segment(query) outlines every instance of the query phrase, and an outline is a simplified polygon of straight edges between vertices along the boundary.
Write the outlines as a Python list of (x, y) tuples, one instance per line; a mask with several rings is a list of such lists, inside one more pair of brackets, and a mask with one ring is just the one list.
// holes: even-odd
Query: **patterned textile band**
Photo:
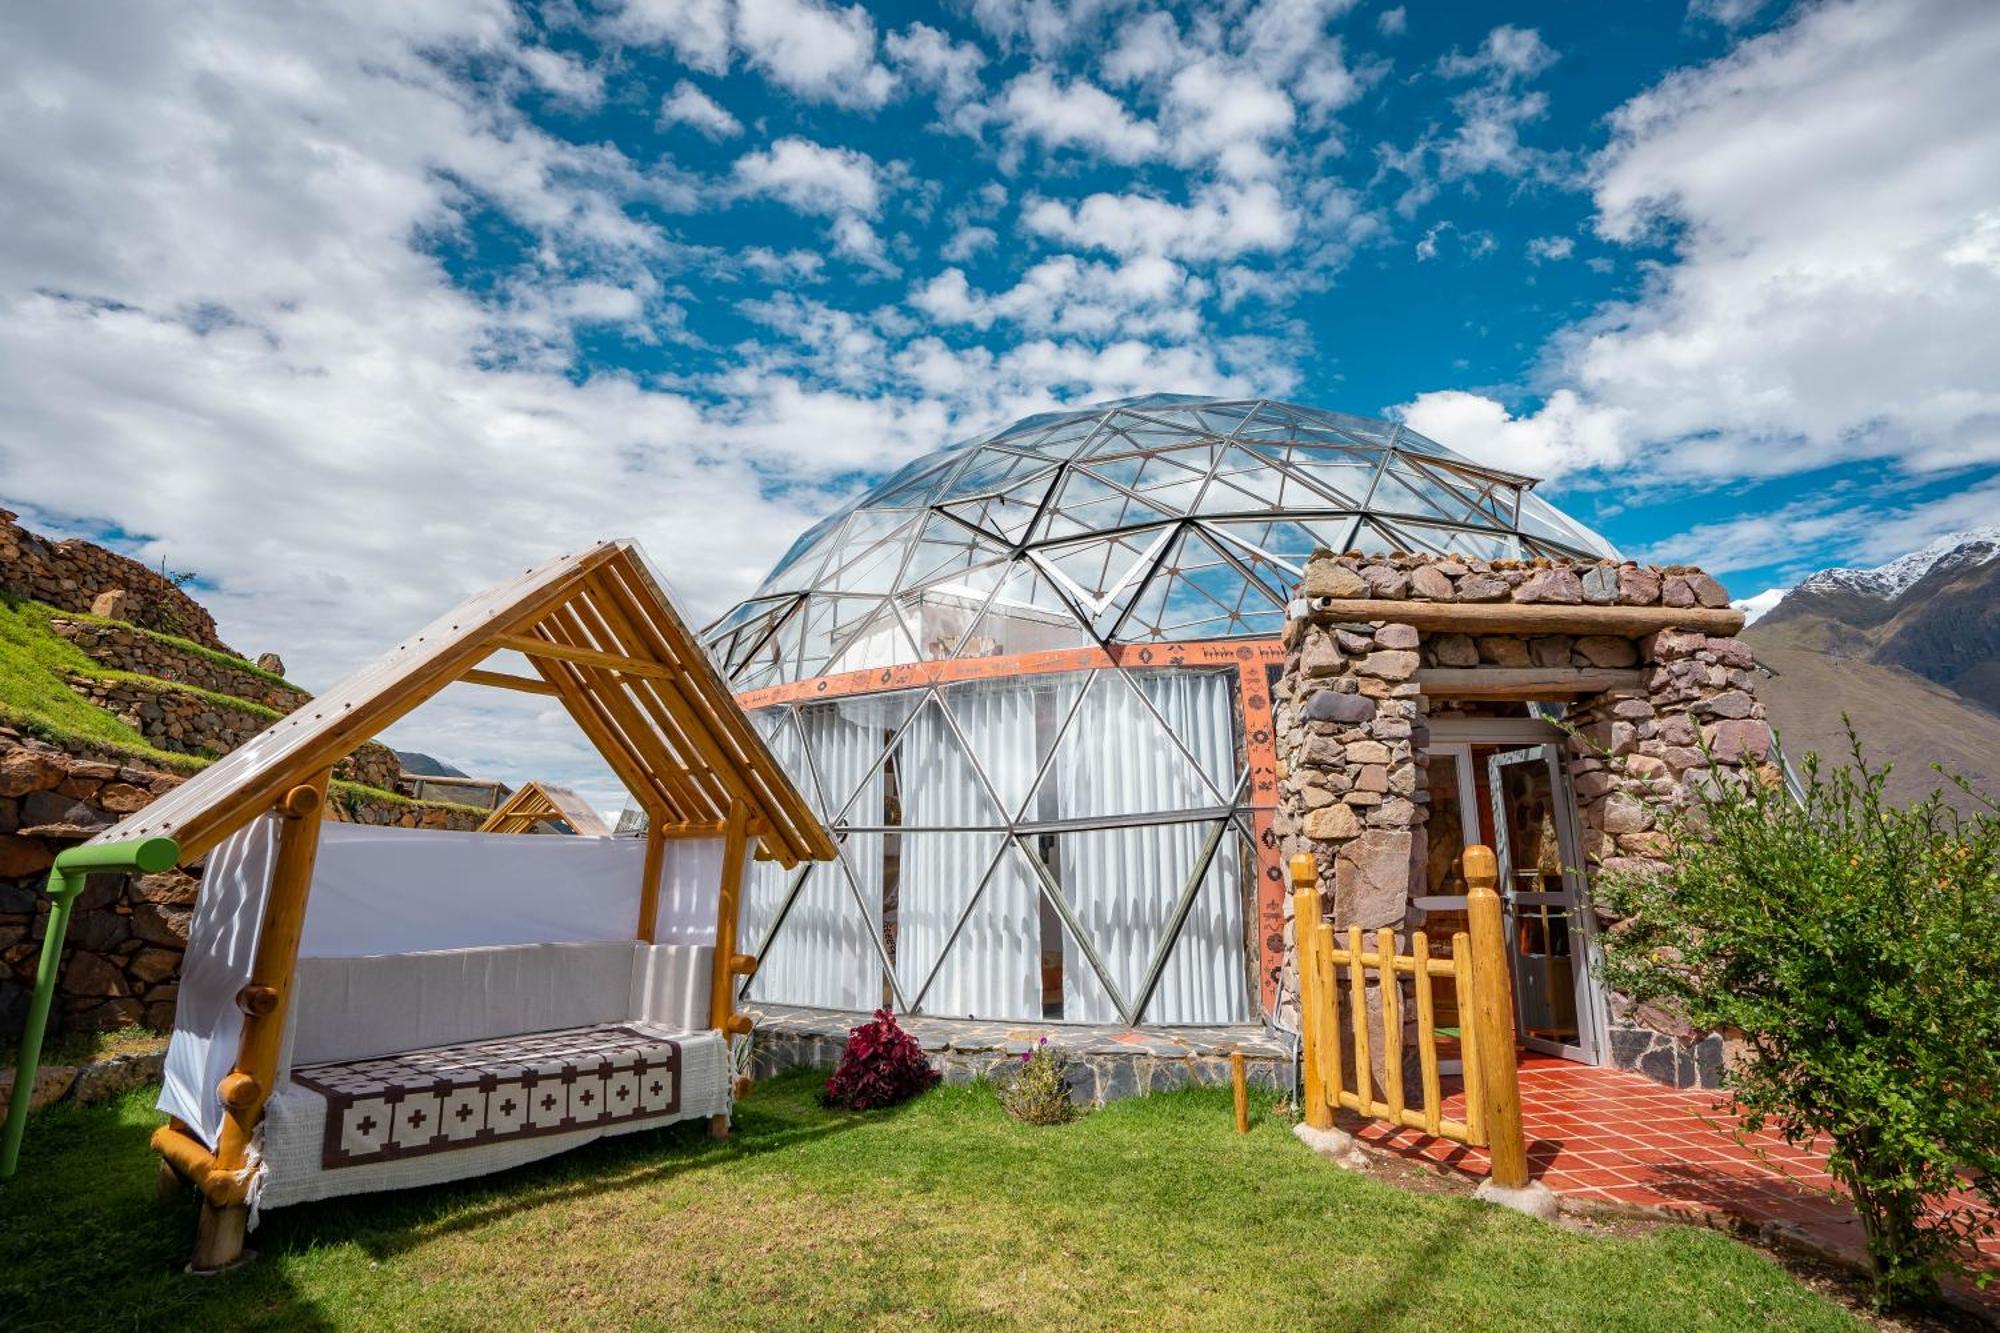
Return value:
[(327, 1169), (678, 1114), (681, 1097), (681, 1047), (677, 1042), (625, 1026), (603, 1025), (442, 1047), (368, 1059), (317, 1064), (293, 1071), (292, 1081), (322, 1095), (328, 1103), (321, 1165)]

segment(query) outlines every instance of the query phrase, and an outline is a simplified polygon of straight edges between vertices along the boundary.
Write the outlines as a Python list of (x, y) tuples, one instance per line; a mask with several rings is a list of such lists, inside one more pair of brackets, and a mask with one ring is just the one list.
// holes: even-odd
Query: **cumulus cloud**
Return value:
[(1566, 260), (1573, 255), (1575, 243), (1574, 238), (1566, 236), (1543, 236), (1529, 239), (1526, 246), (1526, 253), (1531, 262), (1538, 263)]
[(662, 101), (659, 118), (661, 125), (686, 124), (712, 139), (730, 138), (742, 133), (742, 125), (735, 116), (690, 82), (681, 79)]
[(749, 152), (735, 162), (734, 175), (741, 192), (775, 198), (799, 212), (827, 216), (848, 213), (872, 217), (880, 210), (881, 184), (877, 165), (869, 156), (849, 148), (824, 146), (799, 137), (787, 137), (774, 142), (769, 149)]
[(954, 42), (947, 33), (919, 21), (885, 38), (884, 48), (894, 63), (916, 82), (934, 91), (943, 107), (960, 108), (980, 97), (984, 91), (979, 72), (988, 59), (975, 42)]
[(882, 106), (895, 86), (894, 76), (876, 60), (876, 30), (867, 10), (858, 3), (844, 9), (815, 0), (738, 0), (735, 35), (749, 61), (776, 83), (802, 96), (850, 107), (871, 108)]
[(1152, 122), (1134, 117), (1121, 101), (1085, 79), (1061, 81), (1047, 67), (1037, 67), (1008, 82), (995, 107), (1009, 137), (1017, 144), (1031, 140), (1052, 151), (1068, 148), (1080, 149), (1119, 163), (1135, 163), (1157, 155), (1163, 146), (1159, 130)]
[(1022, 209), (1022, 224), (1030, 232), (1070, 244), (1127, 255), (1150, 253), (1202, 259), (1226, 259), (1254, 251), (1275, 252), (1287, 248), (1296, 235), (1298, 219), (1275, 185), (1262, 182), (1240, 187), (1215, 187), (1202, 191), (1191, 204), (1181, 205), (1147, 195), (1097, 192), (1073, 206), (1047, 199), (1030, 199)]
[(1405, 6), (1399, 5), (1383, 11), (1377, 18), (1377, 30), (1385, 37), (1401, 37), (1407, 30), (1407, 11)]
[(731, 56), (731, 8), (728, 0), (626, 0), (622, 7), (613, 12), (606, 25), (610, 35), (633, 43), (670, 46), (682, 63), (706, 73), (720, 75), (727, 71)]
[(1559, 389), (1536, 413), (1516, 417), (1496, 400), (1469, 392), (1450, 390), (1422, 394), (1396, 412), (1412, 429), (1476, 461), (1507, 470), (1550, 479), (1575, 470), (1618, 463), (1624, 456), (1625, 423), (1618, 412), (1588, 404), (1572, 391)]

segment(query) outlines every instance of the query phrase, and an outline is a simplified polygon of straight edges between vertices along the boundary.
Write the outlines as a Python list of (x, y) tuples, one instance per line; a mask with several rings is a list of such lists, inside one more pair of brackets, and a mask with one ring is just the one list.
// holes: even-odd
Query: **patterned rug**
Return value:
[(384, 1057), (312, 1065), (293, 1070), (292, 1081), (321, 1094), (328, 1102), (321, 1165), (330, 1169), (616, 1123), (677, 1115), (681, 1097), (681, 1048), (675, 1041), (623, 1026), (609, 1025), (562, 1030), (407, 1052)]

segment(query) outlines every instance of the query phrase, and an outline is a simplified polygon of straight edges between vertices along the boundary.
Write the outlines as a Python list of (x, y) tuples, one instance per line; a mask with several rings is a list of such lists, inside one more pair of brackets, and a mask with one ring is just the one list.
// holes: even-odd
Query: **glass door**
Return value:
[(1514, 984), (1518, 1030), (1526, 1047), (1590, 1063), (1598, 1063), (1602, 1025), (1601, 1006), (1594, 979), (1595, 921), (1588, 904), (1574, 801), (1558, 745), (1544, 745), (1490, 755), (1487, 764), (1493, 831)]

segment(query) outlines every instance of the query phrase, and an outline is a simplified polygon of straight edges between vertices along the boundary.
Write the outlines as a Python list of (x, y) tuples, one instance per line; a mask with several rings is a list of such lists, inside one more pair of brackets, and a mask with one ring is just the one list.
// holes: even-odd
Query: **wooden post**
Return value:
[(1415, 962), (1415, 987), (1419, 1053), (1426, 1132), (1434, 1137), (1440, 1133), (1442, 1116), (1440, 1083), (1436, 1045), (1437, 1036), (1428, 939), (1424, 930), (1413, 933), (1412, 951)]
[[(734, 1010), (735, 968), (735, 946), (742, 878), (751, 855), (749, 825), (751, 809), (747, 801), (732, 801), (727, 819), (712, 964), (711, 1023), (728, 1044), (734, 1034), (748, 1029), (748, 1022), (737, 1015)], [(727, 1138), (731, 1120), (726, 1114), (710, 1117), (710, 1137)]]
[(1386, 1117), (1394, 1127), (1402, 1125), (1405, 1106), (1403, 1079), (1403, 1041), (1400, 984), (1394, 971), (1398, 944), (1393, 929), (1383, 928), (1377, 931), (1378, 981), (1382, 1012), (1385, 1096), (1388, 1109)]
[(1249, 1116), (1247, 1079), (1244, 1054), (1239, 1050), (1233, 1050), (1229, 1058), (1234, 1099), (1235, 1129), (1239, 1135), (1249, 1133)]
[(1302, 1111), (1305, 1123), (1315, 1129), (1331, 1128), (1333, 1120), (1321, 1057), (1325, 1016), (1317, 979), (1315, 948), (1320, 913), (1316, 862), (1310, 853), (1297, 853), (1290, 858), (1289, 869), (1293, 890), (1295, 963), (1298, 979), (1303, 1076)]
[(1468, 1077), (1468, 1094), (1481, 1096), (1492, 1164), (1491, 1179), (1503, 1188), (1524, 1188), (1529, 1182), (1521, 1115), (1516, 1059), (1513, 995), (1500, 900), (1496, 892), (1497, 866), (1493, 851), (1481, 844), (1467, 848), (1463, 856), (1472, 962), (1474, 1021), (1478, 1031), (1478, 1089)]
[[(641, 943), (652, 944), (656, 934), (666, 838), (657, 813), (649, 812), (642, 876), (642, 897), (635, 938)], [(724, 956), (718, 945), (716, 966), (721, 967)]]
[[(236, 1063), (217, 1088), (227, 1112), (215, 1148), (216, 1170), (235, 1173), (245, 1166), (249, 1144), (274, 1086), (316, 855), (330, 770), (325, 770), (288, 792), (274, 808), (280, 819), (279, 841), (248, 983), (238, 992), (237, 1003), (244, 1015)], [(244, 1204), (220, 1206), (204, 1200), (191, 1267), (196, 1272), (225, 1268), (242, 1258), (247, 1218)]]

